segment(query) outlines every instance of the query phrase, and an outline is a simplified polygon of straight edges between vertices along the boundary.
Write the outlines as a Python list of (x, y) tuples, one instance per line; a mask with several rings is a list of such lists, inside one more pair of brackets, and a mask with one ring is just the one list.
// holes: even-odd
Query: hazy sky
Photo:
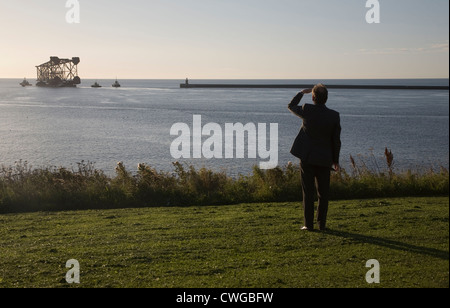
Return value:
[(0, 78), (17, 77), (36, 78), (35, 66), (45, 62), (53, 55), (63, 58), (80, 57), (79, 74), (81, 78), (131, 78), (182, 79), (188, 77), (194, 79), (216, 78), (221, 79), (309, 79), (358, 78), (449, 78), (449, 0), (380, 0), (381, 24), (366, 23), (366, 0), (121, 0), (80, 0), (80, 24), (69, 24), (66, 20), (66, 0), (0, 0)]

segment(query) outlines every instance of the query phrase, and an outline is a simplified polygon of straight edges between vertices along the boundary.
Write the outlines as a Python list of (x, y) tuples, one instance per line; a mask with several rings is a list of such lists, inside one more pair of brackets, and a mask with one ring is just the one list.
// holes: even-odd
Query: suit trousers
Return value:
[(325, 229), (326, 225), (329, 203), (330, 185), (331, 169), (328, 167), (324, 167), (305, 164), (301, 162), (300, 165), (301, 169), (301, 173), (303, 197), (303, 203), (305, 226), (310, 229), (314, 229), (314, 204), (316, 191), (318, 198), (317, 221), (319, 229)]

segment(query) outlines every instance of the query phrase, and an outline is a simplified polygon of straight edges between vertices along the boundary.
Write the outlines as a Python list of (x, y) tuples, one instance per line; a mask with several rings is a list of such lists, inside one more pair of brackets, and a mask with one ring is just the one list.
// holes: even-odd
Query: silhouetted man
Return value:
[[(317, 190), (318, 200), (317, 222), (320, 230), (325, 230), (328, 211), (331, 169), (339, 171), (339, 159), (341, 147), (341, 142), (340, 137), (341, 133), (340, 116), (338, 112), (328, 109), (325, 105), (328, 99), (328, 90), (324, 85), (318, 84), (312, 89), (306, 89), (297, 94), (291, 102), (288, 107), (291, 112), (303, 119), (303, 124), (292, 148), (291, 153), (300, 159), (303, 197), (304, 216), (305, 224), (302, 230), (314, 231), (314, 207), (315, 193)], [(306, 104), (300, 107), (299, 104), (304, 95), (311, 93), (314, 104)]]

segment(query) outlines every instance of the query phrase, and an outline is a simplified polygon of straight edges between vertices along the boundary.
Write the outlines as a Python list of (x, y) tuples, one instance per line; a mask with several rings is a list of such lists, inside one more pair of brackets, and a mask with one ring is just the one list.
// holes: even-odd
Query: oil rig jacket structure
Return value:
[(45, 87), (76, 87), (76, 85), (80, 84), (82, 80), (78, 76), (78, 71), (77, 66), (80, 62), (80, 58), (74, 57), (71, 59), (61, 59), (58, 57), (50, 57), (50, 61), (35, 67), (37, 68), (37, 81), (36, 86)]

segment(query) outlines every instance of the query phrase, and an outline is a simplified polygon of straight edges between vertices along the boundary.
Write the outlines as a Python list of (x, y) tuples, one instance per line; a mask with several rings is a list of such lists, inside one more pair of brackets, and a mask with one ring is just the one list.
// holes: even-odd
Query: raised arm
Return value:
[(292, 100), (290, 104), (289, 103), (288, 108), (292, 113), (301, 118), (303, 118), (303, 107), (297, 105), (301, 104), (300, 103), (304, 95), (304, 94), (308, 94), (312, 92), (312, 89), (305, 89), (297, 94)]

